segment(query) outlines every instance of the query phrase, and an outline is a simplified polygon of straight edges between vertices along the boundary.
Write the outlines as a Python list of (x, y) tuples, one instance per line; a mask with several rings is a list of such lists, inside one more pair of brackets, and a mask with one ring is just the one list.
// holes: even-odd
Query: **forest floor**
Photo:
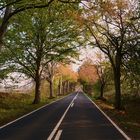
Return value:
[(32, 104), (34, 98), (34, 94), (33, 93), (29, 94), (12, 93), (8, 94), (10, 93), (0, 93), (0, 126), (1, 126), (20, 117), (42, 106), (50, 103), (63, 97), (64, 96), (58, 96), (52, 99), (50, 99), (44, 95), (42, 95), (41, 102), (38, 104)]
[(91, 97), (92, 100), (107, 114), (121, 129), (133, 140), (140, 140), (140, 97), (127, 97), (123, 98), (124, 110), (120, 111), (115, 110), (113, 106), (110, 102), (106, 101), (99, 100), (97, 99), (96, 101), (94, 97)]

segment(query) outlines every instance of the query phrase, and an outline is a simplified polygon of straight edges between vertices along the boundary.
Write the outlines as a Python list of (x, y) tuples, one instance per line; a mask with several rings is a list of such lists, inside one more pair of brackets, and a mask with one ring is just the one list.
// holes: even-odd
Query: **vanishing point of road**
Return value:
[(75, 92), (62, 99), (50, 104), (43, 107), (19, 119), (4, 126), (0, 127), (0, 140), (130, 140), (130, 138), (121, 130), (102, 112), (86, 95), (81, 92)]

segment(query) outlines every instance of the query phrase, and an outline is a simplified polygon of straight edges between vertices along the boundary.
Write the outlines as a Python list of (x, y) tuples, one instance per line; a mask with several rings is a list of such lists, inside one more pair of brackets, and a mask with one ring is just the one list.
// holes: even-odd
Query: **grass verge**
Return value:
[(41, 102), (38, 104), (32, 104), (34, 98), (34, 94), (33, 93), (29, 94), (25, 94), (13, 93), (12, 94), (6, 93), (0, 93), (0, 126), (1, 126), (20, 117), (23, 115), (28, 113), (46, 104), (48, 104), (63, 97), (64, 96), (59, 96), (52, 99), (49, 99), (45, 96), (43, 96)]
[(89, 97), (106, 113), (120, 128), (133, 140), (140, 140), (140, 98), (126, 97), (123, 99), (124, 107), (125, 105), (125, 110), (123, 111), (118, 111), (114, 109), (113, 105), (108, 102), (109, 101), (95, 100), (95, 98), (91, 96)]

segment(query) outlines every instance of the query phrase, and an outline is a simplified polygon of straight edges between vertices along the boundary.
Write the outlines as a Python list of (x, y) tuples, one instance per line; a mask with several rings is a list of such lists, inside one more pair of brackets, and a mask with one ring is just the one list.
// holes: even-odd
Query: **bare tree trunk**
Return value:
[(59, 97), (62, 93), (62, 78), (59, 79), (58, 92)]
[(66, 91), (66, 82), (64, 81), (62, 82), (63, 88), (63, 95), (65, 95)]
[(11, 8), (10, 7), (6, 7), (5, 13), (3, 18), (2, 21), (1, 25), (0, 26), (0, 50), (1, 50), (3, 43), (3, 37), (7, 29), (7, 27), (9, 23), (7, 19), (9, 15), (11, 12)]
[(53, 82), (52, 78), (49, 82), (50, 94), (49, 98), (53, 98)]
[(69, 84), (69, 92), (72, 92), (71, 87), (71, 81)]
[[(35, 88), (35, 97), (33, 103), (34, 104), (38, 104), (40, 101), (40, 94), (41, 96), (40, 87), (41, 83), (39, 74), (36, 74), (35, 83), (36, 83)], [(37, 73), (38, 73), (38, 72), (37, 71)]]
[(121, 105), (121, 92), (120, 79), (120, 70), (118, 69), (116, 69), (114, 73), (114, 77), (115, 91), (115, 108), (119, 110), (120, 110), (122, 106)]
[(68, 84), (70, 84), (68, 80), (67, 83), (67, 92), (70, 92), (70, 85)]
[(121, 98), (121, 84), (120, 80), (121, 74), (121, 67), (120, 69), (121, 63), (121, 56), (120, 55), (116, 55), (116, 67), (112, 70), (114, 70), (114, 78), (115, 92), (115, 109), (119, 109), (118, 110), (122, 109)]
[(40, 98), (41, 94), (40, 90), (41, 82), (41, 77), (40, 68), (41, 60), (42, 52), (42, 48), (38, 48), (37, 50), (37, 54), (35, 55), (37, 55), (36, 64), (37, 67), (36, 68), (35, 80), (36, 84), (35, 91), (35, 98), (33, 103), (36, 104), (40, 102), (41, 96)]
[(100, 87), (100, 97), (101, 99), (105, 97), (103, 97), (104, 93), (104, 84), (102, 83)]
[(65, 89), (64, 84), (64, 80), (62, 83), (62, 93), (64, 96), (64, 91), (65, 93), (64, 89), (65, 91), (64, 87)]
[(122, 109), (121, 98), (121, 84), (120, 80), (121, 74), (121, 51), (122, 50), (118, 49), (115, 57), (115, 62), (113, 62), (113, 60), (110, 56), (109, 58), (112, 65), (114, 77), (114, 81), (115, 91), (115, 101), (114, 105), (115, 109), (120, 110)]
[(58, 89), (58, 96), (62, 95), (61, 94), (60, 82), (60, 78), (59, 80)]
[(74, 82), (73, 84), (72, 82), (71, 88), (72, 92), (74, 92), (75, 86)]
[(65, 92), (68, 93), (68, 81), (66, 81), (65, 84)]

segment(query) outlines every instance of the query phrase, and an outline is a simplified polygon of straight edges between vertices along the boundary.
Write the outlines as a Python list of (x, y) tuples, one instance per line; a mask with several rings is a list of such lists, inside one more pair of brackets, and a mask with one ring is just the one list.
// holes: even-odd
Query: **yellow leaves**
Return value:
[(66, 65), (60, 64), (58, 68), (58, 72), (60, 76), (61, 76), (65, 79), (75, 81), (77, 81), (78, 74), (72, 70), (70, 65)]
[(91, 60), (89, 59), (87, 60), (86, 60), (80, 68), (79, 71), (79, 77), (81, 80), (86, 82), (89, 83), (93, 84), (98, 80), (98, 76), (97, 71), (94, 65), (93, 65)]
[(110, 0), (103, 2), (101, 5), (103, 14), (105, 14), (105, 13), (109, 16), (111, 17), (118, 18), (118, 17), (120, 14), (121, 11), (121, 15), (123, 13), (127, 13), (128, 11), (128, 6), (129, 8), (128, 1), (124, 0), (117, 0), (111, 1)]
[(79, 12), (76, 11), (69, 14), (71, 14), (71, 18), (72, 16), (73, 18), (79, 26), (83, 26), (84, 24), (84, 19)]
[(121, 10), (122, 9), (127, 9), (128, 7), (128, 2), (125, 0), (117, 0), (116, 4), (117, 8)]
[(104, 13), (108, 13), (112, 15), (114, 15), (114, 6), (115, 6), (113, 2), (111, 1), (106, 1), (102, 3), (101, 4), (102, 12)]

